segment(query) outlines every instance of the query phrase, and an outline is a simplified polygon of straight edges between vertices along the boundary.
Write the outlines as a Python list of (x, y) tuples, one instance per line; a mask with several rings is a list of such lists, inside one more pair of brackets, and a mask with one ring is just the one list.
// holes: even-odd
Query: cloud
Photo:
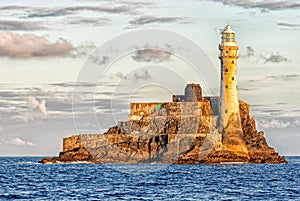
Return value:
[(264, 63), (284, 63), (288, 62), (288, 58), (285, 57), (281, 55), (277, 52), (276, 53), (272, 53), (269, 55), (261, 55), (261, 59), (262, 59)]
[(300, 121), (299, 119), (289, 120), (285, 120), (275, 119), (271, 119), (269, 120), (262, 120), (258, 122), (259, 126), (266, 129), (276, 128), (280, 128), (295, 127), (299, 127), (300, 125)]
[(296, 74), (289, 74), (287, 75), (271, 76), (266, 76), (265, 79), (268, 80), (278, 80), (283, 81), (298, 80), (300, 77), (300, 75)]
[(133, 75), (133, 80), (135, 81), (139, 81), (141, 80), (146, 81), (150, 79), (152, 79), (152, 77), (149, 72), (148, 70), (144, 70), (141, 72), (135, 72)]
[(246, 57), (250, 58), (254, 56), (255, 54), (254, 50), (251, 46), (247, 46), (246, 49)]
[(95, 53), (93, 55), (92, 53), (89, 57), (89, 61), (90, 59), (92, 62), (96, 64), (101, 65), (109, 63), (110, 59), (108, 56), (98, 55), (100, 54)]
[(269, 63), (285, 63), (289, 61), (289, 59), (282, 55), (278, 52), (275, 53), (273, 52), (267, 55), (268, 54), (260, 54), (255, 51), (253, 47), (249, 46), (247, 46), (244, 54), (240, 54), (240, 57), (248, 58), (253, 59), (251, 58), (255, 59), (254, 62), (255, 63), (258, 61), (262, 61), (264, 64)]
[(0, 30), (11, 31), (30, 31), (46, 29), (45, 27), (40, 25), (40, 23), (36, 22), (28, 21), (24, 21), (6, 20), (0, 20)]
[(299, 9), (300, 7), (300, 3), (296, 1), (286, 0), (271, 0), (273, 1), (267, 0), (201, 0), (204, 1), (209, 1), (218, 3), (222, 3), (224, 5), (241, 7), (246, 9), (253, 8), (263, 9), (264, 11), (271, 10), (275, 10), (294, 9)]
[(68, 7), (53, 8), (33, 7), (31, 8), (32, 12), (26, 17), (31, 18), (36, 18), (51, 17), (55, 17), (69, 15), (73, 14), (77, 12), (84, 11), (101, 12), (113, 14), (121, 14), (119, 13), (128, 14), (137, 14), (137, 12), (132, 8), (128, 6), (70, 6)]
[(159, 23), (177, 23), (184, 22), (183, 20), (186, 18), (178, 17), (165, 17), (147, 16), (142, 16), (129, 22), (130, 25), (135, 26), (150, 24)]
[(101, 54), (97, 46), (93, 43), (87, 43), (82, 45), (81, 45), (74, 48), (73, 49), (70, 54), (73, 58), (83, 57), (87, 57), (88, 55), (88, 60), (94, 63), (99, 65), (103, 65), (109, 63), (111, 60), (112, 59), (108, 56)]
[(112, 23), (111, 19), (107, 18), (102, 18), (92, 19), (86, 18), (83, 18), (79, 19), (75, 19), (70, 21), (69, 23), (71, 24), (78, 25), (83, 25), (81, 24), (88, 25), (86, 24), (90, 25), (97, 26), (102, 26), (107, 25)]
[(51, 42), (43, 36), (39, 36), (32, 34), (26, 34), (22, 35), (17, 33), (7, 32), (0, 32), (0, 56), (18, 58), (46, 57), (63, 56), (69, 54), (73, 47), (69, 42), (62, 38), (59, 39), (55, 42)]
[(138, 81), (142, 81), (140, 80), (146, 81), (152, 79), (152, 77), (149, 72), (149, 71), (145, 69), (138, 72), (134, 72), (132, 75), (125, 75), (124, 73), (120, 72), (117, 73), (111, 76), (114, 76), (124, 80)]
[(18, 137), (15, 138), (10, 141), (10, 144), (18, 146), (27, 146), (25, 145), (30, 146), (34, 146), (34, 144), (32, 142), (28, 141), (26, 141)]
[(150, 8), (157, 7), (157, 4), (155, 2), (147, 0), (120, 0), (117, 2), (122, 3), (128, 5), (130, 5), (140, 7), (148, 7)]
[(135, 50), (135, 55), (131, 56), (134, 61), (141, 62), (159, 62), (170, 61), (171, 57), (171, 56), (173, 53), (171, 46), (167, 45), (165, 46), (167, 47), (151, 46), (148, 44), (147, 44), (142, 48), (137, 48), (136, 52)]
[(119, 72), (115, 74), (115, 76), (121, 79), (127, 79), (127, 77), (121, 72)]
[(111, 59), (110, 58), (109, 56), (104, 55), (101, 53), (99, 51), (98, 47), (93, 43), (88, 43), (81, 45), (73, 48), (73, 49), (70, 54), (72, 58), (84, 57), (88, 56), (88, 60), (96, 64), (101, 65), (109, 63)]
[(93, 43), (89, 42), (90, 43), (83, 44), (73, 48), (73, 49), (70, 54), (72, 58), (84, 57), (89, 55), (93, 53), (97, 50), (97, 46)]
[(277, 23), (277, 25), (287, 27), (300, 27), (300, 24), (288, 23)]
[(37, 109), (42, 113), (46, 115), (48, 115), (48, 113), (46, 107), (46, 100), (43, 99), (40, 103), (35, 97), (31, 96), (28, 96), (27, 99), (28, 102), (30, 107), (33, 109)]

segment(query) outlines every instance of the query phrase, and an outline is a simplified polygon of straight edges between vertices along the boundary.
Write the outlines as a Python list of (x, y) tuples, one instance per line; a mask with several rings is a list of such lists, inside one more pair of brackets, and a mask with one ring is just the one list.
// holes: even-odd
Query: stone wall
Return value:
[(129, 118), (129, 120), (124, 122), (118, 122), (117, 126), (110, 129), (107, 133), (130, 134), (174, 134), (197, 133), (205, 133), (209, 131), (211, 123), (211, 110), (210, 101), (204, 100), (200, 102), (180, 102), (158, 103), (131, 103), (130, 108), (131, 108)]

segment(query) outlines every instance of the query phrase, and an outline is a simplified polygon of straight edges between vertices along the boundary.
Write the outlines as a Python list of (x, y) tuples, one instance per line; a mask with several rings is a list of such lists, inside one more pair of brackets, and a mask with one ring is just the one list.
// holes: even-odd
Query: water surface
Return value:
[(40, 164), (36, 163), (42, 157), (2, 157), (0, 160), (0, 200), (22, 199), (25, 200), (161, 200), (255, 200), (300, 200), (300, 175), (299, 171), (300, 167), (300, 157), (287, 157), (289, 164), (276, 165), (262, 164), (226, 165), (160, 165), (156, 164), (140, 165), (120, 165), (82, 164)]

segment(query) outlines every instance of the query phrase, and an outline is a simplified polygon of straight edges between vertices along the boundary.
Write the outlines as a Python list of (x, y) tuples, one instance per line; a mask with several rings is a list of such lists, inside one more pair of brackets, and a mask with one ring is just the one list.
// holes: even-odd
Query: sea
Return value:
[(206, 165), (172, 165), (150, 164), (127, 165), (125, 164), (91, 164), (87, 163), (61, 164), (42, 164), (36, 163), (43, 157), (0, 157), (0, 200), (135, 200), (159, 201), (174, 200), (183, 201), (200, 200), (300, 200), (300, 157), (286, 157), (288, 164), (240, 164)]

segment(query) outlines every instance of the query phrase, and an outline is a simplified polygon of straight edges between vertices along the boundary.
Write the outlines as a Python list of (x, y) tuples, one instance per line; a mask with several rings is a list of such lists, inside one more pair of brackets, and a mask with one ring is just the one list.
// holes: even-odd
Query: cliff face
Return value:
[[(117, 126), (110, 128), (106, 134), (78, 135), (63, 139), (63, 150), (58, 157), (42, 159), (41, 163), (49, 163), (83, 161), (98, 163), (147, 163), (151, 162), (164, 163), (191, 164), (233, 162), (268, 163), (286, 163), (285, 159), (277, 154), (274, 149), (269, 147), (264, 137), (264, 133), (256, 130), (255, 119), (250, 117), (250, 105), (241, 101), (239, 103), (244, 144), (246, 144), (248, 155), (240, 154), (238, 150), (227, 149), (222, 143), (222, 135), (218, 133), (214, 130), (216, 119), (211, 113), (210, 104), (207, 100), (200, 103), (170, 103), (166, 105), (147, 105), (131, 105), (131, 113), (127, 122), (119, 122)], [(146, 108), (141, 115), (141, 111), (134, 107)], [(197, 113), (200, 117), (195, 119), (194, 113)], [(160, 113), (167, 113), (168, 115), (164, 117)], [(195, 110), (195, 104), (201, 104), (197, 106), (198, 110)]]
[(264, 136), (264, 132), (262, 131), (257, 131), (256, 129), (256, 125), (254, 117), (250, 117), (250, 105), (242, 101), (239, 102), (240, 110), (240, 114), (243, 131), (243, 137), (247, 147), (250, 159), (250, 162), (257, 163), (287, 163), (283, 156), (279, 156), (277, 152), (273, 148), (269, 147)]
[(277, 152), (273, 148), (269, 147), (264, 136), (264, 132), (256, 130), (256, 126), (255, 119), (250, 116), (250, 105), (242, 101), (239, 101), (239, 105), (240, 115), (243, 133), (243, 139), (245, 144), (247, 148), (248, 156), (243, 155), (238, 153), (238, 151), (230, 150), (226, 149), (221, 143), (216, 143), (214, 149), (204, 158), (199, 158), (198, 152), (201, 151), (201, 146), (203, 146), (203, 142), (199, 141), (195, 141), (195, 148), (189, 152), (186, 152), (183, 157), (179, 158), (178, 163), (184, 164), (186, 163), (190, 163), (190, 158), (194, 158), (195, 163), (211, 163), (234, 162), (261, 163), (288, 163), (283, 156), (279, 156)]

